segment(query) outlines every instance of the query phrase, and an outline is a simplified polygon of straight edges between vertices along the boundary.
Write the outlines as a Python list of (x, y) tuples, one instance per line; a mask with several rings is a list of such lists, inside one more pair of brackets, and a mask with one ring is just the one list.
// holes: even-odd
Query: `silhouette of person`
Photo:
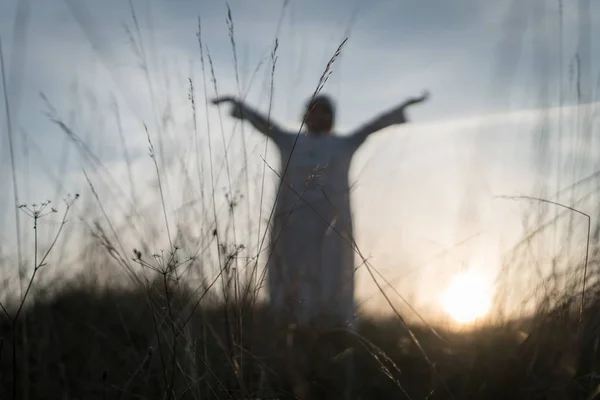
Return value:
[(223, 97), (213, 100), (214, 104), (231, 103), (231, 117), (248, 121), (255, 129), (271, 138), (278, 148), (281, 156), (280, 191), (275, 204), (275, 211), (271, 226), (271, 254), (267, 263), (269, 292), (271, 309), (287, 323), (305, 327), (354, 327), (355, 304), (354, 299), (354, 245), (349, 182), (349, 170), (352, 157), (363, 142), (373, 133), (390, 126), (407, 122), (405, 111), (407, 107), (426, 101), (429, 93), (425, 91), (421, 96), (409, 99), (399, 105), (379, 115), (350, 134), (341, 136), (334, 134), (335, 108), (332, 100), (326, 95), (315, 96), (308, 101), (304, 115), (305, 125), (305, 134), (287, 132), (276, 124), (234, 97)]

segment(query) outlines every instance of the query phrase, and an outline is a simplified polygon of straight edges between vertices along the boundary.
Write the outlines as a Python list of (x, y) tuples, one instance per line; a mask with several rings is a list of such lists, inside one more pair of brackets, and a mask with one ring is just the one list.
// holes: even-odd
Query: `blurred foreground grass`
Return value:
[[(281, 347), (286, 335), (270, 322), (264, 305), (242, 307), (220, 304), (212, 299), (193, 310), (193, 291), (181, 284), (165, 285), (161, 278), (142, 287), (101, 286), (80, 279), (50, 293), (39, 289), (17, 324), (16, 360), (18, 381), (16, 399), (165, 399), (292, 398), (290, 384), (285, 378)], [(462, 399), (467, 398), (527, 399), (592, 398), (598, 383), (598, 306), (591, 300), (579, 326), (578, 300), (574, 300), (530, 320), (485, 327), (469, 332), (438, 330), (439, 338), (432, 330), (417, 326), (411, 327), (428, 361), (397, 318), (375, 318), (361, 317), (356, 335), (347, 332), (309, 333), (299, 342), (307, 356), (311, 384), (317, 398), (342, 398), (344, 370), (339, 362), (348, 346), (353, 346), (355, 367), (352, 389), (356, 398)], [(0, 324), (0, 399), (13, 398), (13, 339), (11, 322), (4, 314)]]

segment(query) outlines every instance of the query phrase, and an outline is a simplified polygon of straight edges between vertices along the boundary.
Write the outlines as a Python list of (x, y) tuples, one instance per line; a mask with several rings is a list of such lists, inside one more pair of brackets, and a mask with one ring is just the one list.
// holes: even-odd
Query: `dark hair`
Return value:
[(303, 117), (304, 120), (312, 108), (317, 104), (321, 104), (328, 108), (331, 114), (332, 122), (332, 126), (335, 121), (335, 106), (334, 102), (330, 96), (325, 94), (320, 94), (310, 99), (306, 102), (305, 111)]

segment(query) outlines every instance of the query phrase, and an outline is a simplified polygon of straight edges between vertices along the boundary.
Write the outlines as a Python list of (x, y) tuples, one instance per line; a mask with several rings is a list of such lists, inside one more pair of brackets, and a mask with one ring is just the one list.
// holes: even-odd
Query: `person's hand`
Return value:
[(426, 89), (425, 91), (423, 91), (421, 96), (408, 99), (390, 112), (386, 116), (386, 120), (385, 124), (390, 125), (399, 124), (407, 122), (406, 113), (406, 107), (421, 103), (425, 101), (429, 98), (429, 93)]
[(242, 103), (238, 100), (233, 97), (229, 96), (223, 96), (225, 97), (216, 98), (211, 101), (214, 105), (219, 105), (223, 103), (231, 103), (232, 107), (230, 113), (233, 118), (239, 119), (243, 119), (242, 107)]
[(421, 96), (413, 98), (409, 98), (404, 104), (404, 106), (407, 106), (421, 103), (427, 100), (430, 96), (430, 95), (429, 91), (425, 90), (424, 89)]
[(223, 96), (225, 97), (220, 97), (212, 99), (211, 102), (216, 105), (220, 105), (219, 104), (228, 102), (232, 103), (236, 102), (236, 99), (234, 97), (230, 96)]

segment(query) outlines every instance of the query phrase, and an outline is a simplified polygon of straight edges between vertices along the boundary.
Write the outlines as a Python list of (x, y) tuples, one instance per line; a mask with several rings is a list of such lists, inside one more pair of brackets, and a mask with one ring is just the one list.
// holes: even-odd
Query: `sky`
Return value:
[[(593, 40), (600, 28), (600, 4), (589, 1), (446, 0), (416, 1), (315, 0), (213, 1), (171, 0), (107, 1), (75, 0), (8, 0), (0, 3), (0, 35), (6, 75), (6, 91), (11, 118), (13, 159), (4, 106), (2, 110), (0, 221), (3, 236), (2, 257), (15, 257), (16, 237), (12, 163), (20, 203), (32, 204), (50, 198), (61, 212), (64, 208), (60, 200), (69, 192), (83, 194), (68, 225), (74, 233), (109, 215), (112, 225), (122, 227), (123, 252), (143, 242), (152, 250), (166, 246), (165, 213), (172, 232), (182, 224), (198, 237), (212, 231), (214, 220), (210, 159), (215, 169), (215, 204), (222, 229), (229, 229), (225, 195), (232, 186), (242, 197), (232, 222), (237, 225), (232, 242), (245, 241), (249, 257), (263, 234), (272, 198), (277, 166), (275, 148), (249, 126), (236, 124), (225, 112), (204, 102), (218, 94), (247, 94), (246, 101), (290, 129), (298, 129), (303, 105), (316, 89), (328, 63), (339, 48), (323, 90), (337, 100), (337, 134), (343, 134), (382, 111), (428, 89), (432, 99), (408, 111), (410, 123), (387, 129), (369, 139), (352, 162), (353, 208), (358, 246), (385, 278), (397, 282), (397, 288), (425, 308), (434, 304), (446, 281), (463, 268), (476, 268), (493, 282), (507, 252), (535, 223), (543, 204), (494, 198), (499, 195), (546, 197), (596, 171), (599, 53)], [(380, 306), (373, 283), (359, 270), (358, 296)], [(591, 183), (556, 199), (570, 204), (594, 189)], [(32, 241), (31, 223), (19, 212), (23, 247)], [(42, 230), (49, 240), (60, 219), (60, 214), (48, 216)], [(161, 199), (147, 135), (151, 137), (164, 191)], [(582, 244), (577, 237), (567, 253), (579, 258)], [(592, 197), (578, 205), (596, 213)], [(195, 120), (189, 97), (191, 79), (196, 107)], [(542, 245), (557, 250), (555, 237)], [(89, 189), (83, 169), (93, 183), (95, 194)], [(71, 234), (67, 241), (81, 240), (81, 235)], [(55, 121), (69, 127), (70, 137)], [(199, 25), (203, 60), (198, 39)]]

